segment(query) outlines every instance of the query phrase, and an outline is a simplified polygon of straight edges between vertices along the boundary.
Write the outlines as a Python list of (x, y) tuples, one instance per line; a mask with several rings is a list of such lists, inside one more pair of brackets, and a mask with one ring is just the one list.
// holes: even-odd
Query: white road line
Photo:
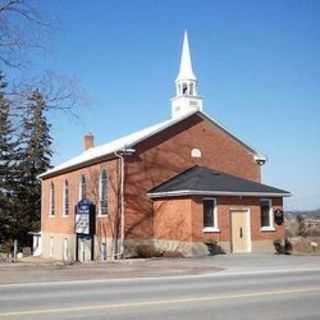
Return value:
[(163, 300), (154, 300), (142, 302), (125, 303), (115, 304), (93, 305), (82, 306), (76, 307), (71, 307), (48, 309), (38, 309), (12, 312), (0, 313), (0, 319), (6, 317), (15, 317), (33, 315), (64, 313), (72, 312), (91, 311), (104, 310), (118, 308), (130, 308), (150, 306), (160, 305), (177, 304), (181, 303), (204, 302), (212, 301), (236, 299), (258, 297), (274, 295), (296, 294), (305, 293), (320, 292), (320, 287), (313, 287), (311, 288), (306, 288), (286, 289), (271, 291), (266, 291), (246, 293), (230, 295), (213, 296), (195, 297), (177, 299)]
[(152, 281), (175, 280), (206, 278), (226, 277), (233, 276), (249, 275), (270, 274), (275, 274), (307, 272), (320, 272), (320, 267), (289, 269), (277, 269), (276, 267), (273, 269), (255, 270), (249, 271), (236, 271), (230, 270), (220, 271), (213, 273), (207, 273), (192, 275), (165, 276), (149, 277), (120, 278), (112, 279), (104, 279), (70, 280), (63, 280), (40, 282), (15, 283), (9, 284), (0, 284), (0, 289), (11, 288), (28, 287), (51, 286), (72, 285), (91, 284), (116, 283), (131, 282)]

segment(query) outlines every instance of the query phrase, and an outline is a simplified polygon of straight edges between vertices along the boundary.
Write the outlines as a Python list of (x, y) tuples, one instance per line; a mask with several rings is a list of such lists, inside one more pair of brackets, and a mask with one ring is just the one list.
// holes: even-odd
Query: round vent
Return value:
[(193, 148), (191, 152), (191, 157), (194, 158), (201, 158), (202, 155), (200, 150), (196, 148)]

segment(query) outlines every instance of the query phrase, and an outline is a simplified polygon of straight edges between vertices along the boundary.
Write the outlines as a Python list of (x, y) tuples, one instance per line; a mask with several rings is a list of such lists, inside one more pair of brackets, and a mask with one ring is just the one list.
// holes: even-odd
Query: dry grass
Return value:
[(310, 218), (302, 216), (298, 216), (296, 217), (291, 217), (286, 219), (285, 223), (285, 227), (286, 237), (290, 243), (292, 247), (292, 253), (297, 254), (320, 254), (320, 218)]

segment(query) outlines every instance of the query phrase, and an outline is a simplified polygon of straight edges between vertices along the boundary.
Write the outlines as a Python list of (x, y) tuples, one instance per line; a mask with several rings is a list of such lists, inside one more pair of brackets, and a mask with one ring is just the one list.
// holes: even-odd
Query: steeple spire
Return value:
[(179, 74), (178, 75), (176, 81), (181, 80), (192, 80), (196, 81), (196, 77), (194, 74), (192, 66), (192, 62), (191, 57), (189, 45), (188, 34), (185, 30), (184, 35), (183, 45), (181, 57)]
[(197, 79), (193, 71), (188, 37), (187, 31), (185, 31), (182, 49), (180, 65), (179, 72), (175, 82), (176, 84), (176, 96), (171, 99), (172, 105), (172, 117), (175, 117), (187, 112), (198, 110), (202, 110), (202, 98), (198, 96), (197, 89)]

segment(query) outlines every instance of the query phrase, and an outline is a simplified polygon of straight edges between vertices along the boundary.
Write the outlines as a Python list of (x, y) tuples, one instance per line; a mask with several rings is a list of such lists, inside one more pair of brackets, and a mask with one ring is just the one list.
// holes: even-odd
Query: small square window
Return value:
[(204, 231), (210, 232), (217, 231), (218, 231), (217, 210), (216, 200), (214, 199), (203, 199), (203, 225)]
[(268, 199), (263, 199), (260, 201), (261, 219), (261, 228), (264, 229), (272, 229), (273, 227), (272, 205), (272, 201)]

